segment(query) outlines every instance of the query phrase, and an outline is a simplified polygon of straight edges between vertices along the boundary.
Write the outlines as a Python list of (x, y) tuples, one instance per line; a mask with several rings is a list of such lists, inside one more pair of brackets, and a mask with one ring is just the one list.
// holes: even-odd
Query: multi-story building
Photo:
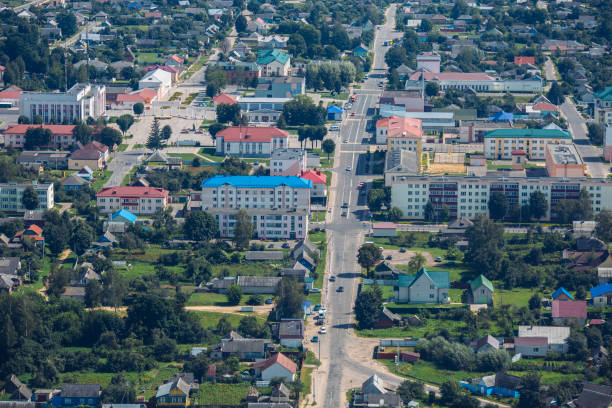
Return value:
[(549, 177), (573, 178), (578, 177), (584, 177), (585, 173), (585, 165), (577, 149), (574, 144), (546, 144), (546, 167)]
[(484, 134), (484, 147), (486, 159), (511, 159), (513, 151), (518, 149), (524, 151), (529, 159), (534, 160), (545, 160), (545, 145), (550, 144), (562, 144), (571, 143), (572, 137), (569, 132), (557, 129), (538, 129), (510, 128), (508, 129), (499, 129), (493, 130)]
[(270, 157), (270, 176), (299, 176), (301, 172), (306, 170), (307, 155), (305, 150), (294, 148), (278, 149), (273, 152)]
[(440, 73), (441, 58), (439, 54), (431, 52), (427, 52), (422, 54), (417, 55), (417, 70), (425, 70), (434, 73)]
[(250, 127), (235, 126), (224, 129), (216, 134), (216, 155), (228, 155), (258, 157), (269, 157), (271, 153), (278, 149), (285, 149), (288, 145), (288, 132), (272, 127)]
[(423, 138), (422, 121), (418, 119), (403, 117), (392, 116), (392, 117), (380, 119), (376, 122), (376, 144), (387, 144), (387, 151), (393, 151), (406, 150), (415, 151), (420, 150), (422, 138)]
[(282, 76), (288, 76), (290, 67), (290, 57), (288, 53), (277, 49), (263, 49), (258, 51), (257, 58), (257, 63), (261, 68), (261, 72), (263, 77)]
[(31, 184), (5, 183), (0, 183), (0, 210), (8, 212), (25, 212), (27, 209), (23, 206), (22, 199), (24, 191), (29, 187), (33, 187), (38, 196), (39, 204), (36, 210), (44, 211), (53, 208), (54, 204), (54, 187), (53, 183), (41, 184), (34, 182)]
[(136, 215), (151, 215), (160, 210), (166, 210), (168, 203), (168, 190), (152, 187), (128, 186), (120, 186), (116, 187), (105, 187), (96, 194), (97, 201), (97, 205), (101, 213), (106, 214), (114, 213), (120, 210), (124, 209)]
[(105, 114), (106, 104), (106, 89), (104, 85), (96, 85), (79, 83), (75, 85), (66, 92), (22, 92), (19, 98), (20, 114), (26, 116), (31, 120), (36, 116), (42, 117), (44, 123), (49, 123), (53, 121), (57, 123), (72, 123), (76, 120), (86, 120), (89, 116), (95, 119)]
[(612, 161), (612, 124), (608, 124), (605, 128), (604, 143), (604, 159), (607, 161)]
[(492, 77), (485, 73), (477, 72), (466, 73), (448, 72), (435, 73), (422, 69), (416, 71), (410, 75), (407, 85), (411, 86), (422, 81), (429, 82), (437, 82), (441, 90), (453, 89), (464, 90), (471, 89), (477, 92), (542, 92), (542, 82), (541, 78), (535, 77), (528, 79), (521, 80), (503, 79)]
[(391, 206), (400, 208), (405, 217), (412, 219), (423, 219), (426, 202), (431, 201), (438, 214), (445, 205), (448, 210), (451, 218), (465, 217), (472, 218), (480, 214), (488, 214), (488, 203), (491, 195), (495, 192), (502, 192), (506, 197), (510, 205), (527, 204), (531, 193), (535, 191), (543, 192), (549, 207), (545, 219), (555, 219), (554, 207), (558, 202), (569, 199), (578, 199), (581, 189), (585, 190), (590, 194), (593, 211), (597, 213), (604, 209), (612, 210), (612, 182), (605, 179), (576, 178), (558, 179), (547, 177), (510, 177), (499, 174), (491, 174), (481, 177), (451, 176), (421, 176), (407, 173), (397, 173), (387, 179), (386, 184), (391, 187)]
[(255, 97), (266, 98), (291, 98), (297, 95), (304, 94), (305, 92), (305, 77), (271, 77), (269, 78), (260, 78), (256, 89), (255, 90)]
[(35, 146), (39, 148), (46, 148), (71, 149), (75, 143), (73, 132), (75, 125), (45, 125), (17, 124), (19, 125), (9, 126), (4, 132), (4, 143), (6, 147), (21, 148), (25, 147), (26, 138), (25, 136), (29, 128), (42, 127), (51, 131), (52, 135), (51, 141), (48, 146)]
[(220, 62), (216, 67), (221, 69), (224, 73), (229, 84), (242, 84), (246, 82), (251, 82), (260, 77), (262, 73), (261, 67), (254, 62), (243, 62), (240, 61), (236, 62)]
[(312, 186), (312, 181), (292, 176), (216, 176), (206, 180), (202, 184), (202, 208), (216, 217), (221, 237), (232, 237), (236, 213), (241, 209), (245, 209), (252, 217), (255, 233), (260, 239), (304, 239), (308, 231), (308, 219), (310, 204), (310, 190)]
[(609, 86), (601, 91), (594, 94), (594, 118), (597, 123), (604, 124), (612, 124), (612, 86)]
[(327, 178), (326, 174), (320, 171), (312, 170), (302, 171), (301, 177), (308, 180), (312, 181), (311, 199), (311, 203), (319, 205), (325, 205), (327, 200)]

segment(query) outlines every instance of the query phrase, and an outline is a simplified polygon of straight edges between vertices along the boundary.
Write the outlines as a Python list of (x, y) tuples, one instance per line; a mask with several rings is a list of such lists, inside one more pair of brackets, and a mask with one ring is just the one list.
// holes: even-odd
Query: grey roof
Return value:
[(90, 183), (83, 178), (73, 173), (62, 181), (61, 184), (64, 186), (79, 186), (84, 184), (88, 184)]
[(61, 395), (64, 399), (66, 397), (75, 398), (98, 398), (101, 392), (101, 388), (99, 384), (63, 384), (62, 386)]
[(284, 397), (288, 398), (290, 395), (290, 390), (286, 387), (284, 383), (280, 383), (272, 392), (272, 397)]
[(269, 340), (261, 339), (232, 338), (231, 338), (229, 339), (222, 339), (220, 344), (221, 346), (221, 351), (224, 353), (263, 353), (265, 348), (265, 344), (269, 342)]
[[(400, 407), (400, 403), (401, 399), (399, 395), (390, 392), (385, 394), (364, 394), (364, 401), (370, 406), (398, 407)], [(382, 400), (383, 404), (379, 404)]]
[(19, 268), (20, 270), (20, 259), (17, 257), (1, 257), (0, 260), (0, 273), (9, 274), (14, 274)]
[(401, 321), (401, 316), (395, 313), (391, 312), (388, 308), (384, 307), (383, 307), (380, 313), (380, 317), (381, 319), (386, 317), (387, 318), (392, 321)]
[(489, 345), (498, 350), (500, 345), (498, 340), (494, 337), (488, 334), (487, 335), (479, 339), (476, 344), (476, 350), (478, 350), (482, 347), (488, 344)]
[(612, 402), (612, 387), (604, 385), (589, 383), (585, 383), (583, 389), (583, 390), (578, 398), (575, 402), (577, 406), (581, 407), (596, 408), (607, 408)]
[[(276, 149), (270, 156), (270, 160), (280, 160), (299, 159), (305, 156), (305, 153), (303, 149), (295, 148), (289, 148), (285, 149)], [(267, 84), (259, 84), (264, 86), (267, 90)]]
[(276, 287), (282, 278), (278, 277), (253, 276), (252, 276), (238, 276), (238, 286), (243, 287)]
[(0, 273), (0, 289), (5, 289), (11, 291), (15, 286), (19, 286), (21, 280), (20, 280), (19, 276), (15, 275)]
[(317, 246), (307, 238), (297, 243), (293, 249), (292, 254), (293, 258), (296, 259), (300, 257), (303, 252), (308, 252), (316, 254), (320, 252)]
[(282, 260), (284, 255), (282, 251), (245, 251), (245, 260)]
[(384, 260), (376, 266), (375, 271), (379, 273), (390, 272), (394, 274), (406, 274), (406, 272), (397, 268), (390, 262), (386, 260)]
[(190, 389), (191, 388), (181, 377), (173, 381), (163, 384), (159, 386), (156, 394), (156, 398), (169, 394), (173, 389), (177, 388), (182, 391), (185, 395), (189, 395)]
[(507, 374), (503, 372), (498, 372), (495, 376), (495, 384), (496, 386), (508, 389), (516, 389), (520, 386), (521, 382), (521, 378), (513, 375)]
[(363, 394), (383, 394), (387, 393), (382, 379), (378, 375), (374, 374), (365, 381), (362, 385), (362, 390)]
[(304, 325), (302, 319), (289, 319), (287, 320), (282, 320), (279, 324), (279, 329), (278, 335), (280, 339), (287, 338), (304, 338)]
[(473, 222), (467, 218), (463, 217), (460, 217), (448, 223), (447, 228), (450, 229), (464, 229), (468, 227), (473, 226)]

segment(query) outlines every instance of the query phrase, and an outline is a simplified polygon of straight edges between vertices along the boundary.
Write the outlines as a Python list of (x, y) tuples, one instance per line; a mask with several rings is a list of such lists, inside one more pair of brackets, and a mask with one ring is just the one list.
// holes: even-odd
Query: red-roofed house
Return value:
[(0, 92), (0, 107), (13, 107), (18, 106), (20, 94), (22, 93), (22, 89), (16, 86), (11, 86)]
[(165, 65), (179, 69), (183, 66), (184, 62), (184, 59), (179, 57), (176, 55), (172, 55), (165, 61)]
[(43, 229), (35, 224), (31, 224), (27, 229), (20, 231), (16, 233), (13, 239), (14, 242), (22, 242), (24, 238), (32, 239), (36, 244), (44, 242)]
[(230, 95), (222, 93), (212, 98), (215, 105), (224, 104), (235, 104), (236, 102), (236, 98)]
[(418, 150), (423, 136), (422, 123), (421, 119), (392, 116), (390, 117), (381, 119), (376, 122), (376, 144), (388, 144), (388, 151), (408, 150), (413, 151)]
[(372, 225), (373, 232), (371, 236), (378, 237), (392, 237), (396, 236), (397, 228), (397, 224), (390, 222), (379, 222)]
[(514, 339), (515, 353), (518, 354), (520, 353), (523, 357), (544, 357), (548, 352), (548, 337), (515, 337)]
[(290, 382), (294, 381), (297, 368), (297, 364), (282, 353), (277, 353), (271, 357), (252, 366), (263, 381), (274, 379), (272, 378), (280, 377)]
[(586, 301), (582, 300), (567, 300), (563, 301), (555, 299), (552, 303), (552, 312), (553, 322), (560, 323), (578, 322), (578, 324), (582, 326), (586, 323), (587, 311)]
[(145, 14), (145, 18), (150, 18), (157, 19), (162, 18), (162, 13), (159, 11), (146, 11)]
[(52, 143), (48, 146), (35, 146), (39, 148), (56, 148), (64, 150), (70, 149), (74, 145), (75, 141), (72, 132), (76, 125), (45, 125), (19, 124), (7, 128), (4, 132), (4, 142), (6, 147), (23, 148), (25, 144), (25, 134), (29, 128), (42, 127), (45, 129), (49, 129), (52, 133)]
[(524, 65), (529, 64), (534, 65), (535, 63), (535, 57), (531, 56), (532, 57), (526, 56), (515, 56), (514, 59), (514, 64), (517, 65)]
[(326, 199), (327, 195), (327, 175), (319, 171), (309, 170), (307, 171), (302, 171), (301, 175), (300, 177), (311, 181), (313, 186), (311, 190), (311, 203), (315, 203), (318, 204), (322, 199)]
[(153, 214), (158, 210), (166, 210), (168, 203), (168, 190), (152, 187), (128, 186), (120, 186), (116, 187), (106, 187), (99, 191), (96, 196), (98, 207), (103, 214), (113, 213), (123, 209), (127, 210), (136, 215), (149, 215)]
[(138, 103), (142, 103), (147, 105), (157, 100), (158, 93), (153, 89), (149, 88), (145, 88), (128, 94), (118, 94), (116, 98), (116, 104), (111, 107), (114, 109), (121, 109), (132, 108), (134, 104)]
[(216, 155), (229, 155), (253, 157), (268, 157), (274, 150), (286, 148), (288, 144), (288, 132), (274, 127), (268, 127), (232, 126), (217, 133), (216, 138)]

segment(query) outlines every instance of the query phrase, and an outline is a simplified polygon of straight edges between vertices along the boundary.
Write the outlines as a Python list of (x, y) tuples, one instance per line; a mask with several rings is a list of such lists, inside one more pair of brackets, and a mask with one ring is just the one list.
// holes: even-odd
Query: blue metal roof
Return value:
[(111, 220), (113, 220), (117, 217), (121, 217), (125, 219), (131, 223), (133, 223), (137, 220), (137, 216), (127, 210), (123, 209), (122, 209), (117, 212), (111, 215)]
[(343, 108), (340, 107), (335, 105), (334, 105), (327, 107), (327, 112), (330, 113), (341, 113), (343, 112)]
[(590, 293), (592, 298), (599, 296), (600, 296), (609, 292), (612, 292), (612, 283), (608, 283), (600, 285), (599, 285), (590, 289)]
[(202, 182), (201, 187), (217, 187), (228, 184), (235, 187), (250, 188), (273, 188), (284, 185), (294, 188), (312, 188), (312, 181), (302, 178), (294, 176), (227, 176), (217, 175)]
[(570, 298), (572, 300), (574, 300), (572, 295), (566, 290), (562, 287), (561, 287), (555, 291), (552, 295), (553, 300), (555, 299), (562, 294), (564, 294)]

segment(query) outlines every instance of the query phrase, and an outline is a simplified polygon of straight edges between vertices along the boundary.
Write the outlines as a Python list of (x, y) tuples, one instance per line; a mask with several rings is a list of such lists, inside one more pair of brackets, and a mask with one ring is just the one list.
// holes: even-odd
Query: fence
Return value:
[(418, 338), (409, 338), (405, 339), (382, 339), (379, 341), (379, 345), (383, 347), (415, 347), (419, 340)]
[[(376, 283), (380, 286), (394, 286), (396, 283), (396, 281), (394, 280), (376, 280)], [(363, 279), (363, 282), (362, 280), (363, 285), (372, 285), (374, 284), (374, 280), (370, 279)]]

